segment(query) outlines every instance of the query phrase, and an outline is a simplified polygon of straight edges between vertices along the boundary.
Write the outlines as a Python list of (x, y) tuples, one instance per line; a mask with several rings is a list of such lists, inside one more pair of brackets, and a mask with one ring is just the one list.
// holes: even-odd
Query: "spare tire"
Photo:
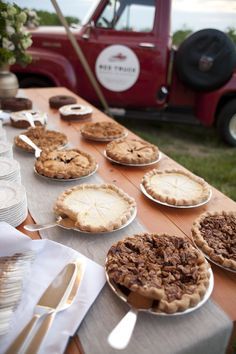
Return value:
[(236, 65), (236, 47), (232, 40), (223, 32), (215, 29), (203, 29), (189, 36), (180, 46), (176, 55), (176, 65), (177, 73), (181, 81), (183, 82), (195, 90), (202, 91), (209, 91), (214, 90), (225, 84), (230, 78)]

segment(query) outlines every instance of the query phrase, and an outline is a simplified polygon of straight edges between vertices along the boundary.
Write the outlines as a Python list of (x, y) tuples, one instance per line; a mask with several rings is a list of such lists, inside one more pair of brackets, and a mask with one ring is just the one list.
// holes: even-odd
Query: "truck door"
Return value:
[[(81, 44), (84, 48), (84, 52), (89, 63), (99, 83), (110, 106), (128, 108), (135, 108), (154, 107), (158, 105), (158, 101), (157, 97), (161, 86), (165, 85), (166, 79), (166, 68), (167, 64), (166, 59), (167, 47), (166, 38), (163, 48), (163, 37), (159, 35), (160, 29), (160, 10), (157, 5), (162, 2), (156, 0), (108, 0), (98, 7), (84, 32), (82, 36), (83, 40)], [(90, 99), (94, 101), (95, 97), (91, 90), (86, 90)], [(165, 27), (170, 21), (166, 18)], [(167, 32), (163, 27), (163, 34)]]

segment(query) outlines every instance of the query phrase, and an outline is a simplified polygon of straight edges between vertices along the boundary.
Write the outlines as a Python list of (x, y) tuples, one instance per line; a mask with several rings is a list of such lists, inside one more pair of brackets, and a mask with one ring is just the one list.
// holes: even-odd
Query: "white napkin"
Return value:
[(6, 223), (0, 221), (0, 257), (14, 254), (16, 252), (27, 250), (34, 250), (36, 255), (35, 259), (32, 265), (31, 272), (28, 283), (24, 285), (21, 301), (18, 306), (12, 317), (9, 333), (0, 339), (0, 353), (4, 353), (9, 346), (25, 325), (29, 322), (33, 315), (34, 308), (42, 294), (54, 278), (67, 263), (76, 259), (83, 259), (85, 262), (85, 271), (82, 282), (74, 302), (68, 309), (57, 314), (53, 324), (48, 335), (43, 343), (39, 353), (44, 354), (59, 354), (64, 352), (69, 337), (73, 335), (82, 321), (88, 310), (105, 284), (105, 275), (103, 267), (92, 261), (76, 251), (70, 248), (49, 240), (32, 240)]

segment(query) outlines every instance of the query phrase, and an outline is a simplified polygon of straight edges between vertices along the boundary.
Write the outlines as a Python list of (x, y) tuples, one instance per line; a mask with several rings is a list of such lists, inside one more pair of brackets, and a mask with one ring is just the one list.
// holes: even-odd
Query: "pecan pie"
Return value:
[(154, 311), (159, 312), (172, 313), (184, 311), (189, 308), (197, 305), (205, 294), (208, 287), (210, 274), (208, 269), (209, 265), (205, 260), (201, 252), (194, 247), (189, 241), (181, 237), (174, 236), (170, 236), (166, 234), (150, 234), (144, 233), (125, 238), (112, 246), (108, 253), (106, 263), (106, 271), (110, 281), (117, 285), (127, 293), (132, 292), (142, 296), (153, 300), (151, 306)]
[(91, 232), (102, 232), (111, 231), (119, 228), (123, 225), (127, 223), (134, 213), (136, 208), (135, 200), (119, 188), (114, 185), (108, 184), (83, 184), (74, 187), (63, 192), (58, 198), (55, 205), (54, 210), (57, 214), (62, 216), (66, 215), (75, 222), (76, 227), (81, 230)]
[(190, 206), (199, 204), (207, 201), (210, 196), (211, 191), (209, 185), (201, 178), (195, 175), (185, 171), (176, 169), (160, 171), (160, 170), (155, 169), (145, 174), (142, 180), (142, 184), (147, 192), (156, 200), (162, 202), (172, 205), (181, 206)]
[(203, 214), (193, 223), (192, 232), (194, 240), (199, 247), (209, 258), (223, 266), (231, 269), (236, 271), (236, 212), (227, 212), (223, 211), (221, 212), (207, 212)]
[(120, 138), (125, 135), (125, 129), (120, 125), (114, 122), (110, 121), (101, 121), (103, 122), (88, 123), (84, 125), (81, 129), (81, 133), (83, 137), (88, 139), (95, 140), (99, 140), (106, 141), (113, 140), (119, 138)]
[(106, 152), (107, 156), (116, 161), (120, 163), (131, 164), (144, 164), (153, 162), (157, 160), (159, 156), (159, 152), (158, 148), (154, 145), (139, 139), (132, 139), (124, 138), (113, 141), (108, 144), (106, 148)]
[(96, 162), (94, 158), (89, 154), (78, 149), (72, 149), (68, 150), (54, 150), (52, 151), (48, 150), (44, 150), (36, 161), (35, 164), (35, 168), (38, 173), (44, 176), (61, 179), (70, 179), (77, 178), (88, 175), (93, 172), (96, 168)]
[[(30, 128), (26, 131), (21, 134), (23, 134), (29, 137), (38, 147), (42, 149), (42, 150), (47, 148), (50, 149), (55, 149), (63, 146), (67, 144), (68, 142), (66, 135), (60, 132), (51, 130), (48, 130), (44, 127), (39, 126), (41, 127), (31, 128)], [(33, 152), (34, 150), (26, 143), (22, 141), (19, 137), (20, 136), (16, 136), (14, 140), (15, 145), (20, 148), (29, 152)]]

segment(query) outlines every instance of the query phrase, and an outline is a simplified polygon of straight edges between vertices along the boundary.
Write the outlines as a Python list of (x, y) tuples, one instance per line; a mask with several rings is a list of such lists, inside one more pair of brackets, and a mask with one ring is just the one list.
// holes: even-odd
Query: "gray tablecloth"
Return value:
[[(174, 353), (191, 354), (204, 353), (211, 354), (224, 353), (232, 330), (232, 322), (227, 316), (213, 301), (209, 300), (206, 304), (196, 311), (189, 314), (172, 317), (167, 316), (163, 317), (140, 312), (136, 326), (130, 344), (122, 353), (129, 354), (162, 354)], [(78, 334), (86, 354), (105, 354), (118, 352), (107, 345), (107, 336), (113, 328), (128, 310), (128, 306), (113, 294), (110, 288), (106, 285), (90, 310), (79, 329)], [(24, 152), (14, 148), (14, 158), (19, 161), (21, 168), (22, 182), (26, 188), (30, 213), (37, 223), (43, 223), (54, 220), (52, 209), (57, 196), (64, 190), (79, 182), (64, 182), (50, 181), (35, 175), (33, 170), (34, 162), (34, 155)], [(119, 231), (102, 235), (94, 235), (84, 234), (55, 227), (41, 232), (41, 236), (66, 245), (75, 249), (97, 262), (103, 265), (109, 247), (116, 241), (128, 235), (144, 231), (145, 227), (136, 219), (127, 227)], [(96, 174), (78, 183), (96, 183), (103, 182), (97, 172)], [(8, 140), (12, 142), (15, 135), (19, 134), (19, 130), (9, 127), (5, 127), (7, 130)]]

